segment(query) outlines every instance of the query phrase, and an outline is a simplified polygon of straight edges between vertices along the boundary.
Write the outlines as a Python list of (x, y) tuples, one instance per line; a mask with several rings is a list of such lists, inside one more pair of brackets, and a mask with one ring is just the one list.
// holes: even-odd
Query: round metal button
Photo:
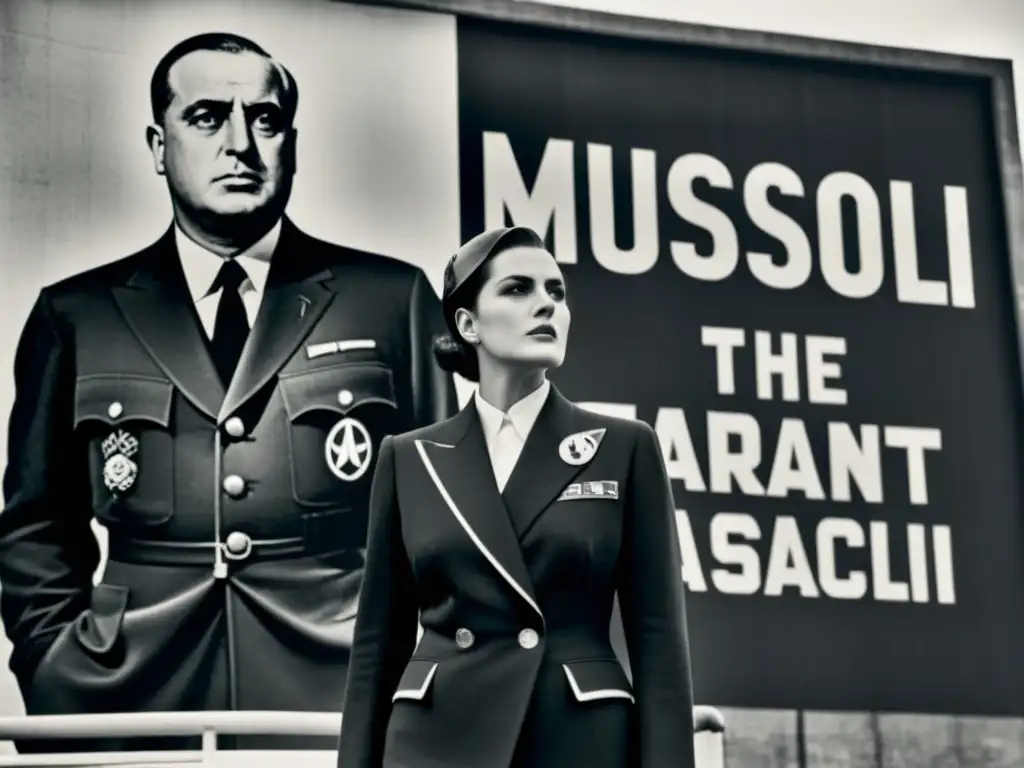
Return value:
[(225, 430), (230, 437), (238, 438), (242, 437), (245, 433), (245, 425), (239, 417), (230, 417), (225, 424)]
[(520, 646), (525, 649), (533, 649), (538, 645), (539, 637), (536, 631), (528, 628), (523, 630), (519, 633), (518, 640)]
[(471, 648), (475, 641), (475, 636), (471, 630), (464, 628), (459, 628), (455, 634), (456, 643), (459, 648), (466, 649)]
[(243, 532), (237, 531), (233, 531), (227, 537), (225, 541), (226, 554), (228, 558), (237, 560), (244, 559), (251, 553), (252, 545), (251, 538)]
[(354, 395), (350, 390), (346, 389), (342, 389), (338, 395), (338, 400), (340, 404), (344, 407), (351, 405), (354, 400)]
[(123, 412), (123, 407), (121, 403), (116, 400), (109, 405), (108, 410), (108, 416), (112, 419), (117, 419)]
[(237, 475), (229, 475), (223, 479), (223, 490), (229, 495), (236, 498), (242, 495), (245, 490), (245, 483), (244, 479)]

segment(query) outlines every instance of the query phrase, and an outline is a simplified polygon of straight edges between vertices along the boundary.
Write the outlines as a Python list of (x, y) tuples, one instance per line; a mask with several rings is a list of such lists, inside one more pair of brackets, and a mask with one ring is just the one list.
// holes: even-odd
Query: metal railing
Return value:
[[(343, 715), (331, 713), (280, 711), (248, 711), (238, 712), (200, 711), (196, 712), (162, 712), (0, 717), (0, 742), (14, 740), (167, 737), (202, 737), (202, 749), (192, 751), (148, 751), (12, 754), (0, 755), (0, 766), (11, 768), (198, 768), (319, 768), (336, 768), (336, 752), (332, 750), (218, 750), (218, 736), (289, 736), (336, 737), (340, 732)], [(692, 714), (698, 768), (724, 768), (723, 738), (725, 723), (722, 714), (713, 707), (697, 706)]]

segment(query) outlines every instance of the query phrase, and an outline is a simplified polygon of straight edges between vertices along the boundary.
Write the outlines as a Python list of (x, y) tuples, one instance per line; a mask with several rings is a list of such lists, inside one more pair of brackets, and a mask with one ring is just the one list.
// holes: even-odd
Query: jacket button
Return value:
[(471, 630), (464, 628), (459, 628), (456, 632), (455, 637), (456, 643), (459, 648), (466, 649), (471, 648), (475, 641), (475, 636)]
[(236, 498), (242, 495), (245, 489), (245, 483), (244, 479), (237, 475), (229, 475), (223, 479), (223, 488), (226, 493), (232, 497)]
[(519, 645), (523, 648), (528, 650), (536, 647), (539, 641), (539, 637), (536, 631), (530, 628), (522, 630), (519, 634), (518, 639)]
[(244, 424), (240, 418), (236, 416), (227, 420), (225, 424), (225, 430), (230, 437), (237, 438), (242, 437), (245, 433), (245, 428)]
[(354, 400), (354, 395), (350, 390), (346, 389), (342, 389), (338, 395), (338, 400), (341, 406), (346, 407), (352, 404)]
[(109, 405), (108, 410), (108, 416), (112, 419), (117, 419), (123, 412), (123, 407), (121, 403), (116, 400)]
[(237, 531), (233, 531), (227, 537), (225, 541), (226, 552), (231, 559), (242, 560), (250, 555), (252, 547), (252, 542), (250, 537), (243, 532)]

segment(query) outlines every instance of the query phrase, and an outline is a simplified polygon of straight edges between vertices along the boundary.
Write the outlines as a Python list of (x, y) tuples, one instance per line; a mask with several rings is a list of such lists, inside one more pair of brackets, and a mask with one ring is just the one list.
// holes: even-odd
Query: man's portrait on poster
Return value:
[[(454, 385), (423, 351), (444, 328), (438, 297), (420, 268), (389, 257), (328, 243), (302, 231), (285, 214), (297, 169), (299, 84), (286, 67), (257, 44), (236, 34), (213, 32), (187, 38), (166, 53), (153, 71), (150, 93), (152, 121), (144, 133), (155, 173), (165, 180), (173, 209), (172, 225), (146, 249), (43, 287), (22, 332), (14, 363), (15, 385), (0, 528), (0, 617), (13, 648), (10, 664), (30, 715), (183, 710), (340, 710), (364, 561), (369, 491), (381, 438), (442, 420), (456, 410)], [(199, 743), (195, 740), (99, 740), (66, 745), (68, 749), (113, 750)], [(310, 747), (316, 739), (239, 737), (223, 744), (241, 748)], [(95, 519), (107, 530), (109, 552), (101, 580), (92, 583), (101, 555), (90, 526)]]

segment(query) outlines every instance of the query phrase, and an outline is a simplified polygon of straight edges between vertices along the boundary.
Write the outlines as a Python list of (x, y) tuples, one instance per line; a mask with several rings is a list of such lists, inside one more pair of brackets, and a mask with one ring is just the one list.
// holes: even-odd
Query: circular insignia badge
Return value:
[(347, 416), (334, 425), (326, 437), (324, 448), (325, 461), (331, 472), (340, 479), (347, 482), (355, 481), (362, 477), (370, 467), (372, 455), (372, 439), (366, 427), (359, 421)]
[(591, 460), (595, 454), (603, 436), (604, 429), (570, 435), (562, 441), (559, 447), (559, 455), (562, 460), (569, 465), (578, 466), (585, 464)]
[(116, 454), (107, 459), (103, 467), (103, 477), (105, 485), (112, 493), (124, 493), (131, 489), (134, 484), (138, 474), (138, 467), (136, 463), (122, 454)]

